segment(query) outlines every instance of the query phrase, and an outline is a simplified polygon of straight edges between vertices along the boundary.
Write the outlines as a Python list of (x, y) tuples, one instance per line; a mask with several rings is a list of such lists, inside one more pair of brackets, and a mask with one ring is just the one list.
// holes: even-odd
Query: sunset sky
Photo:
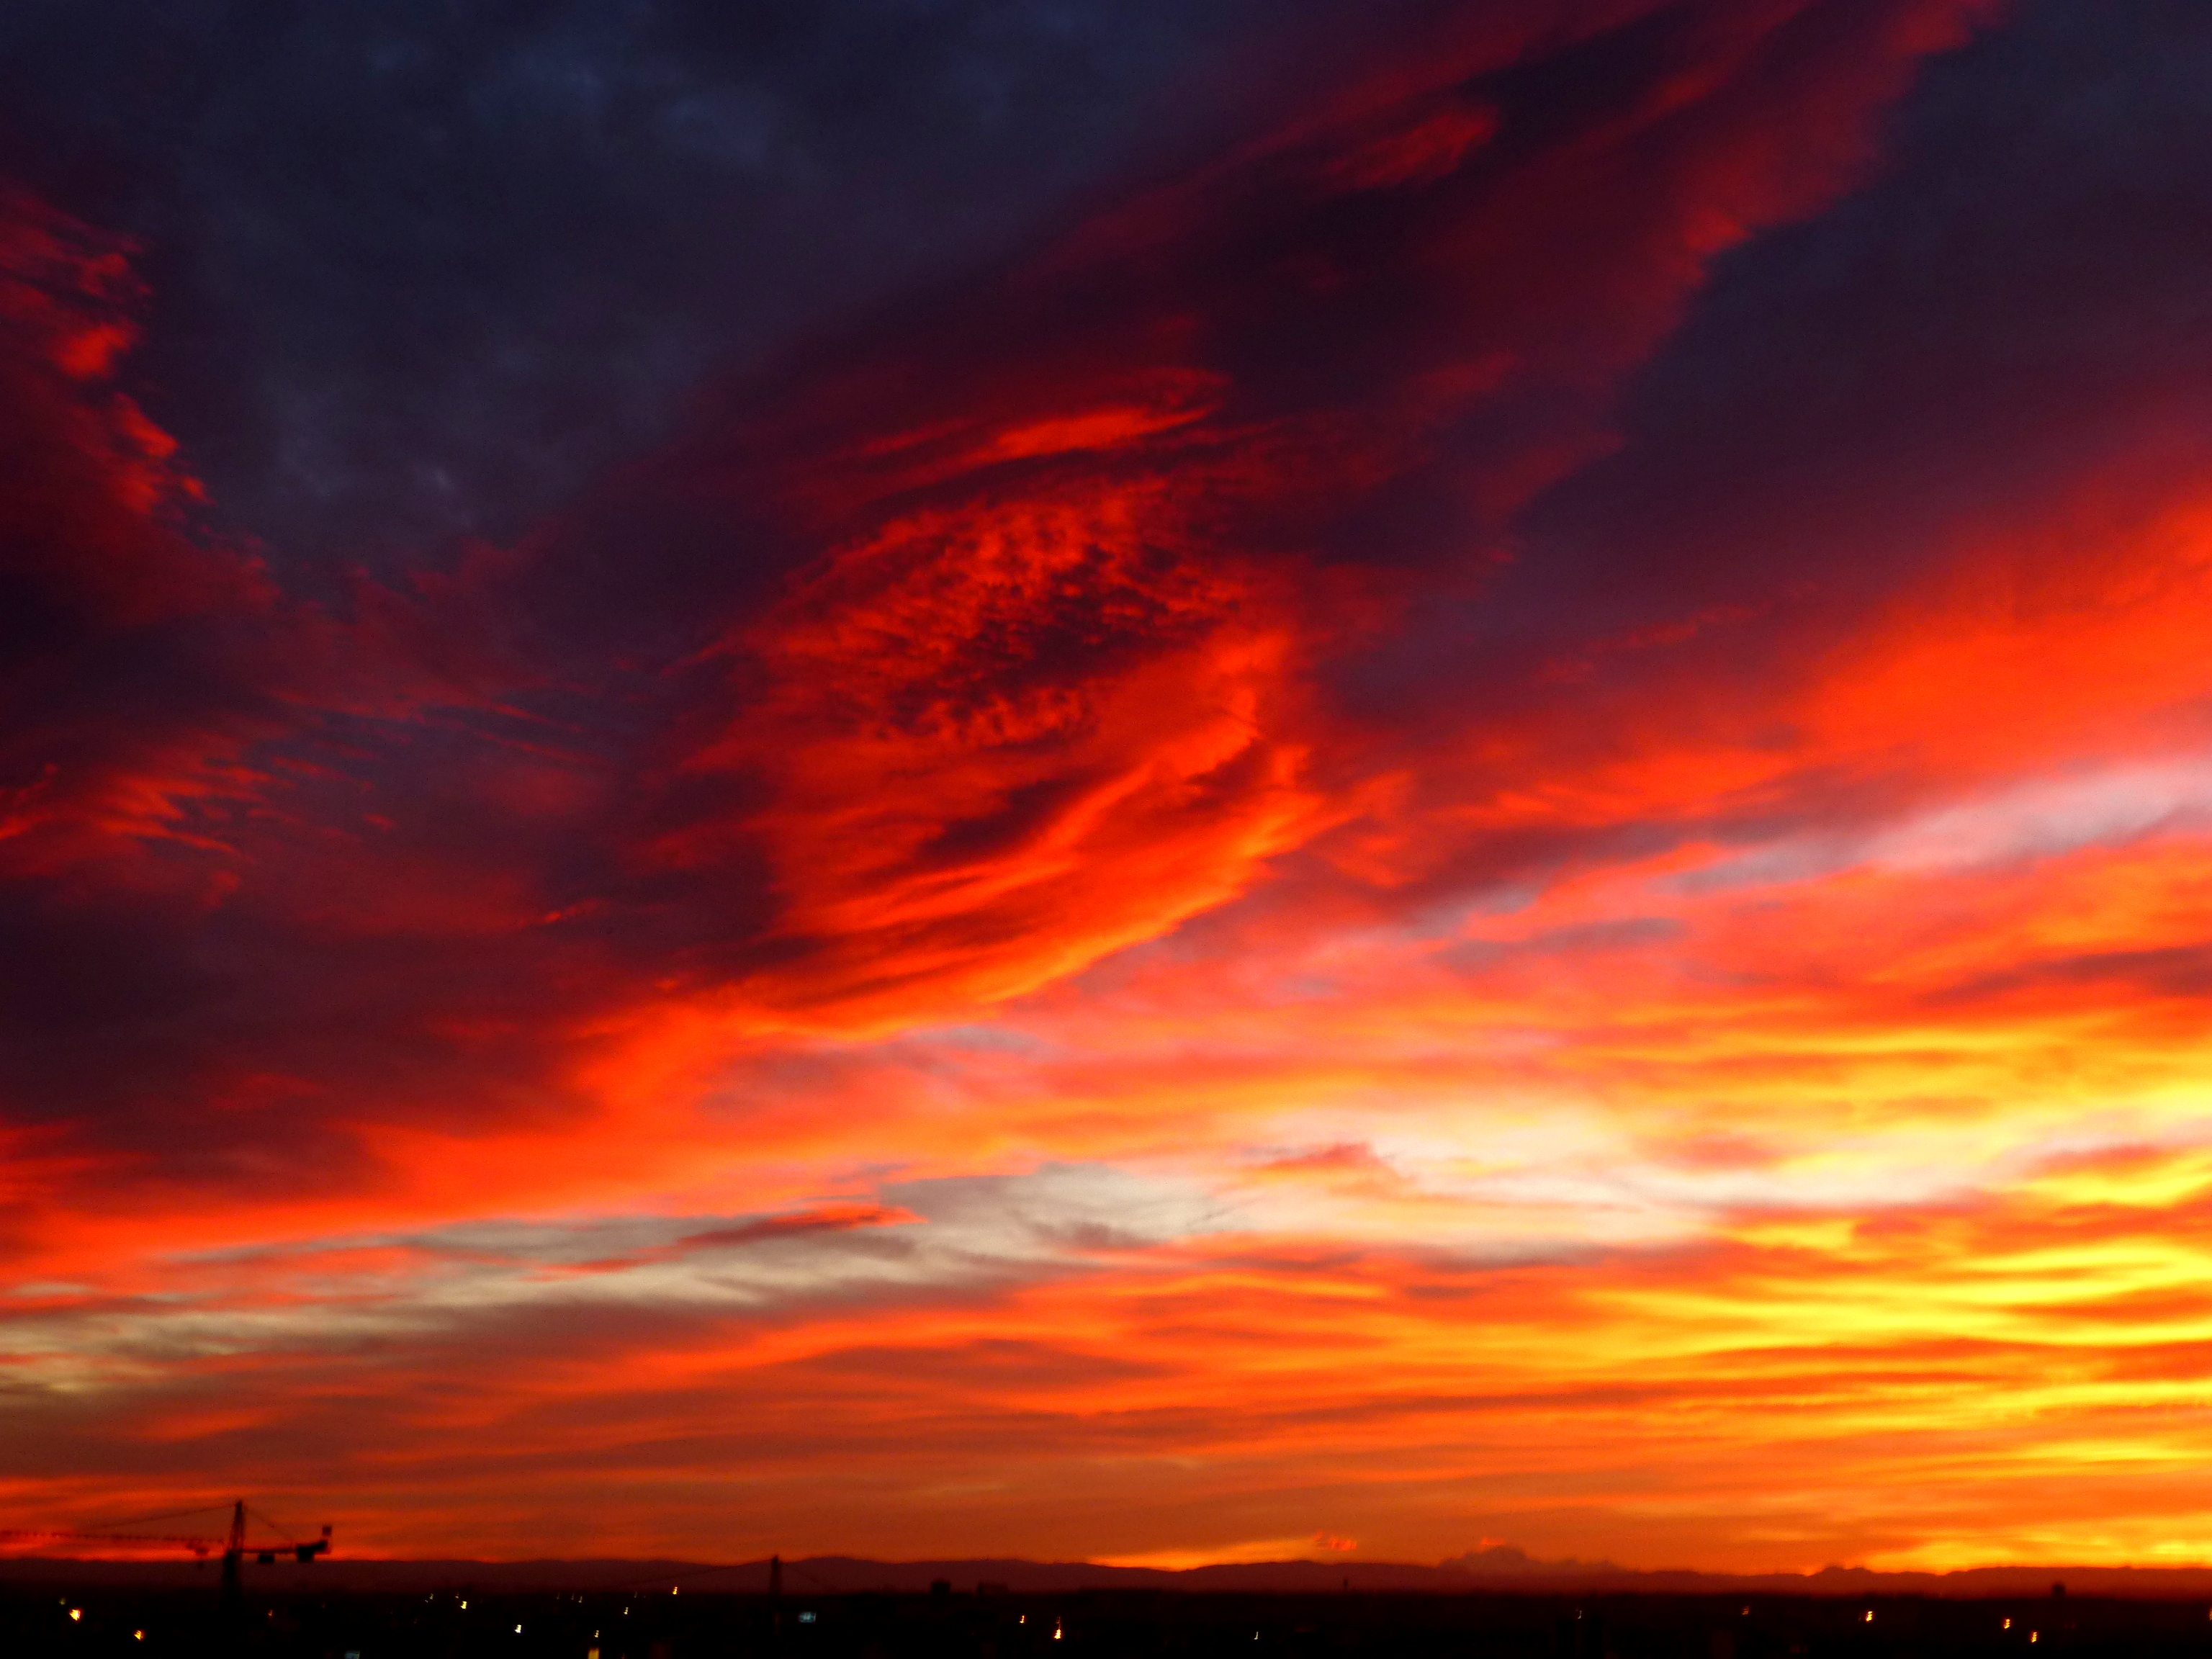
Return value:
[(1443, 1560), (1502, 1540), (1540, 1557), (1739, 1570), (2212, 1561), (2212, 8), (2180, 0), (427, 0), (369, 7), (16, 0), (0, 11), (0, 1504), (15, 1526), (76, 1524), (243, 1494), (366, 1555)]

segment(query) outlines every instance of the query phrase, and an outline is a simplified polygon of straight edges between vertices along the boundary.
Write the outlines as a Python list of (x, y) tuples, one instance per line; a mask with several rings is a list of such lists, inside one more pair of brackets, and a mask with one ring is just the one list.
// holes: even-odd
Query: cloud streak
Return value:
[[(152, 416), (165, 250), (49, 191), (0, 196), (0, 1262), (17, 1504), (85, 1516), (234, 1486), (316, 1500), (368, 1551), (1231, 1556), (1255, 1540), (1436, 1560), (1502, 1537), (1539, 1555), (1741, 1569), (2201, 1558), (2207, 1522), (2192, 1492), (2205, 1161), (2212, 504), (2203, 487), (2207, 318), (2176, 214), (2120, 205), (2212, 75), (2212, 36), (2146, 3), (2099, 14), (1942, 0), (1529, 0), (1240, 22), (1209, 73), (1236, 131), (1187, 118), (1188, 155), (1097, 174), (1079, 210), (894, 283), (868, 315), (697, 366), (619, 459), (459, 515), (507, 532), (331, 552), (295, 514), (229, 505)], [(2124, 115), (2081, 65), (2123, 64)]]

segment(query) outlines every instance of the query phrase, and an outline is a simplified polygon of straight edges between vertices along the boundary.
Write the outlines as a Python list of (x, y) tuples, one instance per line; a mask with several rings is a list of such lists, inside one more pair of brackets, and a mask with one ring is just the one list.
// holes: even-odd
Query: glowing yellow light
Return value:
[(82, 1620), (82, 1609), (73, 1607), (69, 1610), (69, 1617), (72, 1622)]
[(2030, 1632), (2029, 1640), (2032, 1644), (2037, 1642), (2039, 1638), (2039, 1633), (2035, 1632)]
[(1875, 1613), (1870, 1609), (1864, 1613), (1864, 1622), (1870, 1623), (1874, 1621)]
[(2003, 1620), (2002, 1628), (2007, 1630), (2010, 1630), (2012, 1624), (2012, 1620), (2008, 1617)]
[(143, 1641), (144, 1638), (144, 1632), (143, 1629), (133, 1631), (134, 1640)]

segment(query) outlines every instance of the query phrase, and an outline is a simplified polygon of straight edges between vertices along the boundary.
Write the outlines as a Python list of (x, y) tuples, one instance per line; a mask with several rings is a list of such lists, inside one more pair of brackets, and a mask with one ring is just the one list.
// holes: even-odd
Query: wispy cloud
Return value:
[(1487, 1536), (1548, 1556), (1752, 1568), (2212, 1551), (2190, 1471), (2203, 1356), (2212, 979), (2212, 497), (2206, 493), (2202, 260), (2173, 252), (2174, 146), (2198, 146), (2212, 48), (2160, 9), (1909, 0), (1523, 0), (1300, 15), (1329, 58), (1286, 106), (1240, 85), (1203, 148), (1096, 187), (1056, 228), (752, 372), (696, 386), (649, 448), (585, 477), (515, 536), (330, 563), (226, 519), (133, 364), (162, 361), (161, 253), (12, 186), (0, 200), (0, 1318), (16, 1504), (87, 1515), (217, 1485), (325, 1498), (366, 1550), (1012, 1553), (1134, 1560), (1455, 1556)]

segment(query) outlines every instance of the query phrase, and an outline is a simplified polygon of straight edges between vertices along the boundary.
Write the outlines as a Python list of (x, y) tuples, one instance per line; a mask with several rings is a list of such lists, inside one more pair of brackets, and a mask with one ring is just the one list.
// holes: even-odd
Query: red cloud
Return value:
[(777, 1240), (863, 1228), (915, 1223), (919, 1218), (908, 1211), (876, 1205), (848, 1204), (823, 1206), (730, 1227), (684, 1235), (668, 1244), (580, 1264), (574, 1271), (606, 1273), (676, 1260), (709, 1251), (723, 1250)]

